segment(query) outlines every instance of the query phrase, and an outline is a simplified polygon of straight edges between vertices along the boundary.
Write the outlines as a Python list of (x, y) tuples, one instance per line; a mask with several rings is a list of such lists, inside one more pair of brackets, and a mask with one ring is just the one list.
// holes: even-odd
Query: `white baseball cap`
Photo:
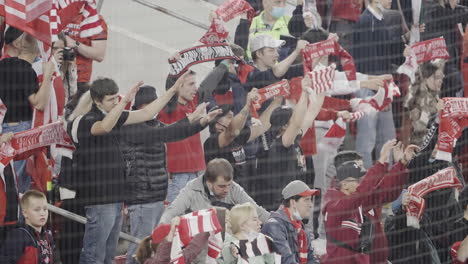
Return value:
[(274, 39), (271, 35), (265, 34), (258, 34), (260, 35), (255, 35), (250, 41), (250, 48), (251, 52), (254, 52), (260, 49), (265, 47), (272, 48), (279, 48), (285, 44), (285, 40), (278, 40)]

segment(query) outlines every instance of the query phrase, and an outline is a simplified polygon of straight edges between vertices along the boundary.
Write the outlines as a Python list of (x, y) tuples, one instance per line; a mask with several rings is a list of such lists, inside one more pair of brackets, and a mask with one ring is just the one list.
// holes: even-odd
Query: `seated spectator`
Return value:
[[(161, 224), (156, 228), (154, 230), (151, 236), (146, 237), (139, 245), (136, 255), (137, 262), (144, 264), (169, 264), (171, 260), (171, 252), (172, 242), (175, 232), (176, 227), (180, 222), (180, 217), (175, 217), (171, 222), (171, 224)], [(182, 251), (182, 253), (185, 263), (192, 263), (206, 246), (210, 235), (209, 233), (202, 233), (195, 236), (190, 242)]]
[(444, 76), (444, 62), (440, 60), (432, 62), (426, 62), (420, 66), (420, 70), (416, 72), (416, 81), (410, 85), (409, 90), (404, 103), (405, 110), (409, 112), (409, 118), (411, 122), (412, 130), (410, 143), (418, 145), (421, 145), (423, 137), (426, 133), (430, 118), (432, 116), (438, 112), (437, 103), (440, 98), (440, 93)]
[[(353, 161), (346, 162), (339, 167), (337, 173), (337, 188), (330, 188), (325, 196), (323, 210), (327, 240), (327, 252), (322, 263), (384, 263), (387, 258), (387, 244), (381, 223), (381, 206), (396, 199), (407, 180), (406, 163), (414, 157), (415, 146), (408, 146), (404, 151), (402, 144), (393, 140), (386, 143), (382, 149), (379, 161), (367, 172), (357, 163)], [(389, 159), (393, 152), (394, 167), (387, 172)], [(369, 232), (376, 234), (371, 238), (365, 236)]]
[(311, 126), (323, 103), (324, 95), (308, 94), (307, 90), (310, 86), (310, 77), (305, 77), (302, 81), (302, 93), (300, 98), (294, 109), (287, 107), (281, 107), (274, 110), (270, 118), (271, 127), (269, 131), (271, 140), (265, 147), (267, 150), (259, 157), (258, 172), (258, 176), (255, 183), (255, 199), (260, 205), (264, 206), (269, 210), (275, 210), (276, 206), (281, 201), (280, 191), (287, 183), (296, 180), (301, 180), (306, 181), (306, 166), (304, 156), (299, 144), (299, 140), (303, 135), (303, 131), (305, 131)]
[[(154, 118), (144, 123), (137, 124), (123, 127), (120, 135), (121, 139), (122, 155), (127, 164), (126, 191), (126, 202), (130, 218), (130, 234), (135, 237), (142, 238), (147, 234), (157, 225), (164, 210), (164, 201), (167, 195), (167, 187), (168, 179), (165, 167), (165, 142), (171, 142), (183, 139), (201, 131), (221, 110), (212, 111), (202, 119), (207, 104), (203, 103), (198, 106), (196, 110), (185, 118), (173, 124), (166, 126)], [(136, 95), (133, 110), (141, 110), (157, 98), (156, 89), (151, 86), (141, 86)], [(131, 242), (127, 254), (127, 264), (136, 263), (133, 258), (136, 248), (135, 244)]]
[(304, 182), (296, 180), (291, 182), (282, 190), (281, 194), (283, 198), (282, 205), (278, 208), (276, 212), (272, 212), (269, 220), (262, 226), (262, 233), (272, 238), (275, 246), (278, 252), (281, 256), (281, 264), (307, 263), (309, 264), (316, 263), (320, 263), (314, 254), (308, 234), (306, 234), (302, 220), (307, 219), (311, 213), (312, 207), (312, 196), (318, 193), (314, 190), (310, 189)]
[(162, 223), (169, 223), (173, 217), (184, 215), (186, 213), (209, 208), (216, 206), (224, 207), (230, 210), (234, 205), (249, 202), (256, 205), (257, 212), (261, 221), (264, 222), (268, 219), (269, 213), (261, 207), (257, 206), (255, 202), (243, 189), (243, 188), (233, 181), (233, 169), (230, 163), (224, 159), (212, 159), (207, 165), (207, 169), (205, 174), (189, 182), (185, 188), (180, 193), (174, 202), (170, 204), (163, 214), (160, 221)]
[(46, 197), (43, 193), (33, 190), (29, 190), (22, 196), (21, 201), (22, 212), (25, 222), (14, 229), (8, 234), (6, 241), (0, 250), (0, 263), (28, 263), (49, 264), (53, 263), (53, 255), (54, 245), (52, 235), (50, 231), (45, 229), (48, 217), (47, 201)]
[[(241, 254), (240, 249), (247, 243), (253, 242), (256, 239), (258, 239), (261, 226), (261, 223), (259, 219), (254, 205), (250, 203), (244, 203), (233, 207), (230, 212), (229, 216), (232, 235), (227, 235), (224, 242), (224, 246), (221, 253), (221, 257), (217, 261), (218, 264), (233, 264), (238, 263), (238, 259), (241, 258), (249, 263), (262, 264), (275, 264), (275, 257), (274, 253), (270, 253), (261, 255), (258, 253), (254, 256), (247, 258)], [(272, 242), (272, 240), (266, 236), (260, 235), (270, 242)]]
[(228, 105), (221, 105), (220, 107), (223, 111), (222, 116), (219, 116), (216, 122), (210, 125), (210, 137), (204, 142), (205, 160), (208, 162), (216, 158), (224, 158), (230, 162), (234, 169), (234, 173), (235, 181), (241, 186), (250, 194), (253, 190), (251, 184), (251, 175), (249, 174), (244, 146), (257, 138), (270, 128), (270, 119), (271, 113), (282, 103), (282, 97), (276, 98), (273, 102), (262, 114), (259, 119), (261, 124), (251, 126), (247, 126), (246, 122), (249, 116), (250, 108), (252, 100), (255, 100), (253, 96), (258, 96), (255, 88), (248, 95), (247, 102), (242, 110), (237, 115), (233, 116), (232, 108)]

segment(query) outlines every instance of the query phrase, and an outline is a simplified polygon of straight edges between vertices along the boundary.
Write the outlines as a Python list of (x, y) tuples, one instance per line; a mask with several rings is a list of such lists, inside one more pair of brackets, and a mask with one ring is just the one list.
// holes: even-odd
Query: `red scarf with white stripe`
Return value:
[(283, 210), (298, 233), (297, 243), (299, 248), (299, 253), (298, 251), (299, 257), (299, 264), (305, 264), (307, 263), (308, 255), (308, 248), (307, 237), (304, 229), (302, 225), (302, 221), (296, 220), (294, 220), (286, 207), (282, 206)]
[(251, 111), (252, 117), (258, 118), (258, 115), (257, 110), (260, 109), (262, 104), (266, 101), (274, 97), (279, 96), (288, 96), (290, 92), (290, 88), (289, 84), (287, 80), (283, 80), (281, 81), (273, 84), (258, 90), (259, 97), (251, 104)]
[(304, 72), (310, 72), (314, 69), (312, 67), (314, 59), (324, 56), (333, 55), (339, 56), (341, 64), (349, 81), (353, 81), (356, 80), (356, 69), (354, 61), (352, 56), (333, 39), (329, 39), (324, 41), (308, 44), (302, 53), (303, 59)]
[(406, 209), (407, 219), (407, 225), (414, 227), (419, 229), (419, 222), (421, 218), (425, 208), (425, 202), (422, 197), (431, 192), (445, 188), (456, 188), (460, 191), (463, 187), (463, 185), (457, 177), (455, 168), (450, 167), (435, 173), (435, 174), (420, 181), (408, 187), (408, 192), (410, 196), (410, 201)]
[(221, 5), (217, 8), (215, 12), (218, 16), (221, 19), (225, 22), (227, 22), (239, 15), (246, 12), (248, 13), (249, 20), (254, 17), (253, 16), (255, 11), (254, 10), (248, 2), (244, 0), (227, 0)]
[(216, 259), (221, 251), (223, 244), (221, 234), (222, 228), (217, 217), (216, 210), (212, 208), (198, 211), (184, 215), (180, 219), (180, 223), (176, 228), (171, 249), (171, 263), (178, 264), (186, 264), (184, 257), (183, 259), (182, 251), (183, 247), (187, 246), (194, 237), (198, 234), (206, 232), (211, 232), (208, 242), (208, 254), (206, 263), (216, 263)]
[(443, 98), (444, 105), (444, 109), (440, 113), (440, 121), (438, 138), (437, 147), (436, 159), (443, 160), (451, 162), (452, 158), (453, 147), (455, 146), (457, 140), (461, 135), (463, 131), (468, 125), (468, 98)]

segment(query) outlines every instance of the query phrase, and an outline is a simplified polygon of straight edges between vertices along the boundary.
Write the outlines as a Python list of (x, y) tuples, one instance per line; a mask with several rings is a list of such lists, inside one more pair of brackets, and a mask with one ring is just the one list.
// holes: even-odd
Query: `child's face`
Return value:
[(254, 213), (244, 224), (244, 230), (248, 232), (260, 232), (261, 225), (261, 221), (260, 221), (256, 212), (254, 212)]
[(46, 224), (48, 217), (47, 201), (45, 199), (35, 198), (30, 198), (29, 200), (29, 204), (26, 209), (24, 207), (22, 211), (25, 218), (27, 224), (38, 230), (39, 230)]

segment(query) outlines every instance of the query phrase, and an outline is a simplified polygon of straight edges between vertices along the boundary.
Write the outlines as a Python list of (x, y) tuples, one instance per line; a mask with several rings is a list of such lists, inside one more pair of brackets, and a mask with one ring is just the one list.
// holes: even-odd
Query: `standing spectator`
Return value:
[(460, 206), (463, 211), (463, 217), (460, 218), (455, 221), (452, 225), (450, 232), (450, 239), (449, 244), (452, 245), (456, 242), (459, 241), (463, 241), (468, 234), (468, 188), (465, 187), (462, 191), (459, 196), (459, 202)]
[[(388, 255), (387, 243), (381, 223), (381, 213), (382, 205), (391, 201), (396, 200), (407, 180), (406, 164), (414, 155), (414, 146), (408, 146), (404, 151), (401, 142), (395, 145), (396, 141), (392, 140), (384, 145), (378, 162), (367, 172), (354, 161), (347, 161), (339, 167), (337, 173), (337, 188), (329, 189), (324, 199), (325, 203), (323, 211), (327, 238), (327, 253), (322, 263), (385, 263)], [(395, 163), (392, 169), (387, 172), (389, 159), (392, 152)], [(371, 238), (361, 235), (370, 233), (376, 234)]]
[[(11, 162), (5, 166), (2, 174), (2, 178), (0, 181), (0, 245), (3, 245), (4, 241), (9, 230), (11, 230), (18, 221), (19, 207), (19, 200), (17, 187), (16, 182), (15, 175), (13, 171), (13, 166)], [(1, 134), (0, 139), (0, 146), (12, 140), (14, 134), (11, 132), (7, 133)]]
[(299, 144), (299, 140), (303, 135), (303, 131), (305, 131), (311, 126), (323, 103), (324, 95), (309, 94), (307, 91), (311, 85), (311, 81), (309, 77), (305, 77), (302, 81), (302, 93), (299, 100), (294, 109), (287, 107), (283, 107), (275, 109), (270, 118), (271, 127), (269, 132), (272, 142), (268, 142), (266, 153), (260, 158), (258, 168), (258, 176), (255, 185), (255, 200), (265, 207), (269, 210), (274, 210), (280, 199), (279, 190), (286, 184), (294, 180), (301, 180), (306, 181), (305, 176), (306, 168), (305, 159)]
[(20, 52), (21, 52), (24, 39), (20, 37), (22, 37), (24, 33), (20, 30), (12, 26), (9, 26), (5, 32), (4, 37), (4, 45), (5, 43), (4, 52), (0, 59), (3, 59), (11, 57), (15, 57), (19, 56)]
[[(353, 56), (356, 63), (356, 69), (360, 72), (367, 74), (385, 74), (391, 72), (392, 55), (391, 52), (391, 41), (392, 37), (387, 29), (388, 24), (382, 10), (391, 8), (391, 0), (371, 0), (369, 5), (357, 22), (354, 27), (353, 39), (354, 43)], [(365, 168), (370, 168), (373, 163), (373, 150), (376, 153), (377, 159), (383, 144), (389, 140), (396, 137), (395, 125), (394, 124), (391, 105), (374, 116), (367, 115), (357, 121), (356, 151), (363, 156)], [(363, 98), (375, 95), (374, 91), (367, 89), (357, 91), (356, 96)]]
[[(138, 238), (143, 238), (155, 228), (164, 210), (164, 201), (167, 195), (167, 185), (168, 179), (166, 171), (165, 152), (165, 142), (172, 142), (183, 139), (197, 133), (205, 127), (221, 110), (211, 112), (206, 117), (202, 117), (206, 107), (206, 102), (198, 106), (196, 110), (185, 118), (169, 126), (165, 126), (155, 118), (143, 123), (123, 127), (121, 130), (121, 136), (122, 154), (127, 164), (126, 191), (126, 202), (130, 218), (130, 227), (131, 235)], [(141, 110), (153, 101), (157, 99), (156, 90), (153, 86), (142, 86), (137, 93), (133, 107), (134, 110)], [(133, 256), (138, 246), (131, 242), (127, 254), (127, 264), (136, 263)]]
[(10, 232), (5, 242), (0, 250), (0, 263), (10, 263), (53, 264), (53, 255), (54, 245), (51, 232), (45, 228), (48, 219), (47, 198), (43, 193), (33, 190), (25, 192), (21, 199), (22, 212), (25, 222)]
[[(170, 203), (174, 201), (182, 188), (191, 180), (196, 178), (201, 175), (206, 168), (204, 157), (204, 153), (199, 132), (194, 135), (183, 140), (166, 144), (167, 150), (166, 156), (167, 164), (167, 170), (169, 174), (168, 192), (166, 200)], [(195, 111), (196, 107), (199, 103), (198, 87), (196, 81), (196, 73), (189, 70), (185, 79), (182, 83), (178, 92), (161, 112), (157, 119), (165, 124), (171, 124), (184, 118), (189, 114)], [(169, 89), (177, 80), (169, 77), (166, 83), (166, 88)]]
[(245, 124), (249, 115), (251, 101), (258, 95), (255, 88), (248, 95), (247, 102), (242, 110), (234, 117), (230, 105), (222, 105), (223, 113), (216, 122), (210, 125), (210, 137), (204, 142), (205, 158), (207, 162), (216, 158), (224, 158), (230, 162), (234, 169), (234, 175), (236, 182), (246, 189), (247, 193), (251, 194), (253, 190), (251, 186), (253, 175), (249, 174), (244, 146), (257, 138), (270, 128), (270, 119), (271, 113), (282, 103), (282, 97), (276, 98), (273, 102), (262, 114), (259, 119), (261, 123), (250, 127)]
[[(261, 34), (267, 34), (271, 36), (274, 40), (280, 40), (280, 36), (289, 35), (288, 25), (291, 18), (290, 16), (286, 15), (286, 0), (262, 0), (263, 10), (258, 16), (254, 17), (250, 26), (250, 31), (249, 38), (250, 42), (256, 35)], [(286, 58), (288, 53), (279, 51), (279, 55), (281, 59)], [(247, 56), (251, 57), (251, 50), (247, 48)], [(248, 48), (251, 48), (250, 44)]]
[(312, 196), (316, 195), (316, 191), (310, 189), (303, 181), (295, 180), (286, 185), (281, 192), (283, 200), (281, 205), (276, 212), (272, 212), (269, 220), (262, 226), (262, 233), (272, 238), (280, 256), (281, 254), (281, 264), (287, 264), (304, 263), (311, 264), (319, 262), (315, 255), (311, 245), (310, 235), (306, 234), (302, 220), (306, 219), (310, 216), (312, 208)]
[(81, 25), (85, 18), (84, 11), (85, 4), (84, 3), (79, 15), (74, 18), (65, 28), (63, 32), (66, 36), (66, 41), (67, 47), (74, 49), (77, 53), (76, 60), (78, 77), (77, 82), (79, 83), (83, 82), (88, 83), (91, 79), (93, 61), (102, 62), (104, 59), (106, 51), (108, 34), (107, 29), (107, 25), (103, 17), (99, 15), (99, 20), (95, 23), (100, 23), (102, 28), (102, 32), (89, 37), (81, 37), (81, 34), (88, 29), (86, 28), (82, 28)]
[[(55, 70), (55, 66), (52, 60), (46, 63), (44, 69), (44, 80), (39, 88), (37, 75), (31, 64), (28, 60), (38, 54), (34, 52), (35, 47), (31, 46), (21, 51), (20, 58), (9, 58), (0, 60), (0, 97), (8, 110), (3, 121), (2, 127), (3, 133), (14, 132), (14, 133), (27, 130), (32, 127), (33, 107), (39, 110), (43, 110), (48, 101), (50, 91), (52, 76)], [(15, 161), (15, 171), (19, 181), (18, 185), (20, 194), (28, 190), (31, 183), (31, 179), (26, 172), (26, 160)], [(56, 51), (57, 61), (61, 61), (59, 53)], [(26, 34), (25, 38), (31, 37)], [(32, 38), (30, 41), (35, 42)]]
[(205, 174), (189, 182), (185, 188), (181, 192), (174, 202), (170, 204), (163, 214), (160, 221), (162, 223), (169, 223), (174, 217), (183, 215), (188, 212), (192, 212), (217, 206), (224, 207), (230, 210), (234, 205), (248, 202), (256, 205), (256, 209), (259, 217), (262, 222), (266, 222), (270, 214), (264, 209), (256, 204), (254, 200), (243, 190), (243, 188), (233, 181), (233, 169), (230, 163), (224, 159), (213, 159), (208, 164)]
[(83, 242), (83, 250), (80, 256), (80, 263), (103, 263), (108, 264), (113, 263), (120, 231), (121, 219), (125, 188), (125, 166), (119, 145), (119, 138), (117, 132), (122, 126), (144, 122), (152, 119), (178, 90), (186, 75), (162, 96), (138, 111), (124, 112), (124, 107), (132, 101), (141, 83), (134, 85), (122, 100), (118, 101), (118, 87), (112, 79), (99, 79), (94, 81), (91, 86), (90, 92), (92, 103), (91, 110), (82, 117), (79, 121), (76, 138), (79, 143), (76, 156), (77, 176), (80, 180), (76, 189), (78, 198), (84, 200), (87, 222), (85, 226), (85, 232)]

